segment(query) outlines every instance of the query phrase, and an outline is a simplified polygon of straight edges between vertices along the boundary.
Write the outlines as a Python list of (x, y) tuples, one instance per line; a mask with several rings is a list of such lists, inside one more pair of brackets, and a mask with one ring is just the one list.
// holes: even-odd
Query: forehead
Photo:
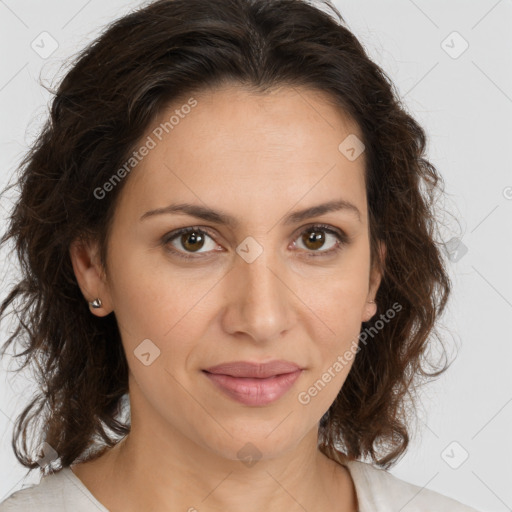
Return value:
[(133, 169), (123, 192), (124, 200), (148, 209), (164, 206), (178, 198), (182, 201), (222, 206), (224, 211), (231, 200), (238, 211), (244, 205), (248, 213), (266, 208), (278, 199), (286, 210), (299, 202), (306, 206), (319, 200), (347, 198), (356, 203), (363, 212), (366, 208), (366, 197), (364, 184), (364, 153), (351, 162), (338, 147), (346, 138), (354, 135), (361, 141), (362, 136), (358, 126), (332, 103), (332, 99), (320, 92), (296, 87), (282, 87), (263, 94), (254, 92), (240, 86), (225, 86), (182, 97), (160, 112), (141, 139), (141, 143), (150, 139), (152, 148)]
[[(184, 97), (175, 101), (159, 114), (152, 126), (164, 128), (163, 138), (174, 136), (174, 152), (179, 152), (181, 146), (177, 144), (193, 132), (193, 141), (202, 146), (198, 150), (209, 150), (221, 143), (221, 149), (234, 151), (238, 150), (253, 156), (272, 154), (271, 158), (278, 158), (281, 153), (292, 153), (303, 159), (309, 156), (319, 159), (318, 151), (326, 151), (329, 146), (336, 147), (339, 138), (352, 133), (363, 139), (360, 130), (356, 123), (348, 117), (329, 95), (320, 91), (295, 87), (282, 86), (260, 93), (238, 85), (226, 85), (221, 87), (205, 90), (193, 96), (196, 106), (178, 119), (173, 114), (185, 109), (192, 97)], [(177, 123), (169, 130), (165, 130), (166, 123), (173, 117)], [(193, 156), (188, 152), (187, 156)]]

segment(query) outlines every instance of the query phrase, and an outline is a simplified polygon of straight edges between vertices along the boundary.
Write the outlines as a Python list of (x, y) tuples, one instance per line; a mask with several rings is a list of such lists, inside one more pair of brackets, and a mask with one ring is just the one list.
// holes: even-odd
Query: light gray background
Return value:
[[(512, 170), (509, 154), (512, 138), (512, 48), (510, 30), (512, 23), (512, 0), (449, 1), (403, 0), (339, 0), (334, 3), (373, 58), (393, 79), (406, 106), (425, 127), (429, 137), (428, 156), (444, 177), (448, 194), (445, 206), (460, 219), (460, 229), (450, 221), (443, 236), (444, 242), (462, 243), (449, 261), (454, 287), (449, 309), (443, 320), (445, 343), (459, 354), (449, 372), (423, 390), (419, 431), (405, 457), (390, 471), (398, 477), (452, 497), (483, 511), (512, 511), (512, 380), (510, 366), (512, 359), (512, 338), (508, 323), (512, 318)], [(0, 112), (0, 187), (6, 185), (22, 155), (32, 141), (46, 113), (49, 95), (38, 83), (39, 77), (54, 85), (65, 69), (65, 60), (91, 41), (105, 25), (141, 3), (118, 0), (47, 0), (42, 3), (24, 0), (0, 0)], [(0, 361), (0, 500), (23, 485), (40, 480), (35, 471), (27, 480), (21, 480), (24, 472), (11, 451), (12, 422), (30, 397), (31, 381), (5, 373), (11, 359)], [(40, 33), (47, 31), (58, 43), (57, 51), (44, 59), (31, 46), (32, 40), (42, 46)], [(2, 299), (14, 275), (2, 272)], [(2, 201), (2, 233), (9, 202)], [(5, 341), (8, 324), (2, 324), (1, 341)], [(465, 41), (470, 45), (460, 56)], [(466, 455), (470, 457), (455, 470)]]

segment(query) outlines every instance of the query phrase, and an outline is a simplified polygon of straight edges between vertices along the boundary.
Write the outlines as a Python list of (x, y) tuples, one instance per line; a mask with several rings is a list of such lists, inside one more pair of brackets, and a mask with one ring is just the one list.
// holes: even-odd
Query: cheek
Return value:
[(327, 388), (322, 394), (327, 403), (336, 396), (348, 374), (356, 356), (362, 324), (361, 317), (368, 291), (368, 272), (366, 268), (365, 259), (361, 258), (364, 264), (358, 264), (346, 263), (351, 272), (345, 272), (343, 268), (335, 277), (331, 274), (322, 279), (315, 280), (319, 287), (313, 288), (303, 288), (301, 297), (304, 303), (310, 308), (309, 339), (314, 340), (317, 357), (315, 373), (312, 380), (319, 380), (320, 389), (323, 385)]
[(148, 253), (124, 243), (120, 245), (112, 244), (110, 265), (112, 286), (111, 293), (115, 315), (127, 353), (132, 350), (145, 339), (150, 339), (160, 348), (161, 342), (164, 338), (164, 334), (170, 330), (176, 321), (175, 317), (179, 311), (178, 306), (185, 290), (179, 290), (178, 283), (171, 281), (163, 268), (156, 268)]
[[(165, 261), (165, 257), (157, 258), (151, 257), (142, 251), (138, 254), (133, 250), (128, 257), (118, 259), (119, 263), (114, 267), (113, 280), (116, 284), (113, 295), (116, 318), (120, 327), (123, 343), (130, 367), (139, 378), (146, 378), (139, 367), (141, 361), (137, 360), (137, 356), (149, 351), (152, 357), (156, 353), (155, 366), (167, 370), (177, 377), (186, 373), (188, 366), (188, 357), (197, 342), (203, 335), (205, 327), (209, 325), (213, 314), (212, 305), (220, 303), (214, 299), (215, 293), (214, 286), (218, 278), (214, 279), (211, 272), (202, 278), (195, 272), (192, 278), (190, 271), (186, 274)], [(149, 350), (144, 350), (140, 346), (144, 343)]]
[(346, 265), (330, 271), (321, 276), (317, 274), (314, 280), (314, 286), (306, 285), (306, 282), (298, 283), (297, 293), (300, 298), (311, 310), (311, 314), (317, 318), (317, 333), (310, 339), (318, 339), (319, 334), (323, 339), (334, 339), (339, 340), (343, 339), (349, 334), (359, 330), (361, 326), (361, 315), (366, 301), (369, 284), (369, 273), (364, 265), (354, 265), (350, 262)]
[[(316, 416), (329, 408), (343, 386), (355, 359), (358, 349), (361, 326), (361, 314), (360, 307), (354, 304), (354, 294), (359, 293), (357, 289), (350, 294), (351, 289), (345, 289), (329, 295), (330, 301), (318, 301), (312, 308), (320, 319), (315, 318), (310, 338), (314, 343), (314, 348), (312, 352), (313, 368), (297, 396), (299, 403), (306, 407), (304, 411)], [(357, 301), (361, 302), (364, 298), (360, 295)]]

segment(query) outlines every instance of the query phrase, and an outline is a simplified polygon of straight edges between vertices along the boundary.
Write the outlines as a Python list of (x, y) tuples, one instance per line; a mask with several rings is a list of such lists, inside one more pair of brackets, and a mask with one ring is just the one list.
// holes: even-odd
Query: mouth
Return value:
[(283, 360), (273, 360), (265, 363), (246, 361), (233, 361), (219, 364), (205, 369), (208, 373), (226, 375), (234, 377), (257, 378), (266, 378), (294, 372), (303, 368), (294, 362)]
[(293, 371), (264, 377), (240, 376), (236, 376), (202, 370), (211, 382), (228, 397), (240, 403), (250, 406), (263, 406), (276, 401), (288, 392), (300, 376), (303, 370), (299, 368)]

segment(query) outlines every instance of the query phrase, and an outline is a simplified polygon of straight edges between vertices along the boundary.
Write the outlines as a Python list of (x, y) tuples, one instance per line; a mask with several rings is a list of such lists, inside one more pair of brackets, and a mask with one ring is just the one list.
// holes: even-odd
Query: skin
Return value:
[[(90, 312), (100, 317), (115, 311), (130, 371), (131, 432), (123, 441), (95, 461), (73, 465), (72, 470), (110, 511), (158, 510), (207, 511), (356, 511), (358, 498), (348, 469), (323, 455), (317, 448), (318, 423), (343, 386), (353, 359), (305, 406), (297, 395), (311, 387), (357, 339), (363, 321), (369, 321), (376, 311), (374, 300), (382, 275), (371, 266), (363, 155), (351, 162), (337, 148), (349, 133), (362, 138), (360, 130), (319, 92), (286, 87), (261, 96), (233, 84), (194, 95), (199, 104), (131, 171), (116, 210), (109, 245), (106, 273), (99, 264), (97, 244), (71, 244), (70, 253), (76, 277), (87, 301), (100, 297), (104, 306)], [(275, 402), (262, 406), (247, 406), (236, 402), (214, 387), (201, 370), (223, 362), (239, 360), (263, 361), (287, 359), (305, 368), (291, 390)], [(237, 218), (239, 225), (234, 228), (182, 214), (162, 214), (139, 220), (146, 211), (182, 201), (224, 211)], [(290, 212), (342, 198), (353, 203), (360, 211), (361, 218), (347, 210), (326, 213), (287, 227), (282, 218)], [(324, 246), (308, 243), (302, 232), (319, 222), (344, 231), (351, 239), (338, 253), (308, 259), (306, 255), (336, 247), (336, 237), (325, 232)], [(181, 235), (164, 245), (163, 236), (183, 227), (198, 227), (208, 230), (204, 243), (183, 247)], [(264, 250), (251, 264), (238, 255), (235, 248), (251, 236)], [(159, 348), (161, 354), (147, 367), (133, 353), (145, 338)], [(261, 457), (249, 468), (236, 453), (249, 442), (256, 447)], [(143, 139), (185, 101), (162, 113)], [(187, 260), (171, 253), (169, 247), (194, 257)]]

